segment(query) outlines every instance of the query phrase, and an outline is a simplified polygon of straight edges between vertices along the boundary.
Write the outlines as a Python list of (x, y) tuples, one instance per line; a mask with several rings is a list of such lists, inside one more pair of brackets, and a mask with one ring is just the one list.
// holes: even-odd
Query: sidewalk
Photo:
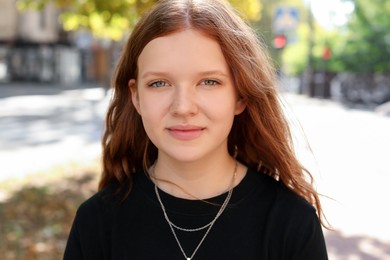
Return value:
[(91, 160), (99, 156), (101, 150), (100, 145), (101, 135), (104, 128), (104, 118), (108, 100), (105, 94), (105, 89), (97, 85), (70, 86), (17, 84), (10, 85), (0, 85), (0, 123), (1, 127), (0, 138), (0, 160), (3, 169), (0, 175), (0, 181), (8, 178), (21, 177), (26, 174), (47, 169), (57, 164), (61, 164), (70, 161), (76, 161)]
[(287, 93), (286, 98), (288, 105), (290, 118), (294, 123), (293, 134), (297, 141), (297, 150), (301, 161), (314, 175), (316, 186), (320, 193), (325, 195), (321, 199), (326, 216), (336, 232), (325, 231), (325, 235), (329, 254), (331, 260), (355, 260), (390, 259), (390, 227), (388, 223), (390, 216), (388, 206), (390, 175), (389, 159), (390, 149), (390, 118), (367, 110), (348, 108), (339, 103), (328, 100), (312, 99)]
[(11, 97), (15, 97), (37, 95), (43, 95), (47, 96), (54, 95), (58, 95), (66, 91), (73, 90), (77, 90), (82, 91), (88, 89), (99, 88), (103, 88), (103, 86), (99, 84), (95, 83), (76, 83), (67, 85), (65, 84), (37, 83), (39, 82), (18, 82), (8, 83), (0, 82), (0, 99)]

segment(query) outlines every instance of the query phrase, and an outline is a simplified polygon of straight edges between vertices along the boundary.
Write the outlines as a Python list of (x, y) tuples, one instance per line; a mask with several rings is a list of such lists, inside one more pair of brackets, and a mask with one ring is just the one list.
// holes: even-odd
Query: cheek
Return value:
[(139, 108), (143, 115), (147, 116), (148, 117), (152, 117), (159, 113), (163, 110), (166, 105), (165, 102), (166, 104), (165, 98), (160, 95), (152, 94), (154, 93), (149, 93), (146, 91), (140, 91), (138, 96), (139, 98)]
[(236, 102), (233, 96), (228, 94), (223, 94), (225, 95), (220, 95), (213, 97), (208, 98), (208, 99), (204, 104), (205, 110), (207, 110), (210, 115), (211, 116), (217, 120), (225, 120), (230, 117), (233, 118), (236, 112)]
[(212, 124), (219, 126), (218, 128), (224, 131), (225, 131), (229, 132), (231, 127), (232, 126), (235, 115), (235, 106), (233, 102), (226, 101), (226, 100), (218, 102), (219, 101), (214, 100), (205, 111), (208, 111), (206, 112), (208, 119), (214, 123)]
[(142, 119), (145, 129), (146, 128), (152, 129), (156, 127), (157, 125), (161, 120), (161, 116), (160, 116), (158, 108), (154, 108), (150, 106), (145, 106), (141, 105)]
[(142, 115), (142, 119), (144, 126), (145, 130), (148, 132), (152, 132), (157, 129), (161, 127), (160, 126), (165, 115), (167, 110), (166, 106), (166, 102), (164, 102), (164, 99), (160, 98), (156, 98), (152, 95), (149, 95), (145, 96), (141, 94), (140, 97), (140, 111)]
[(146, 133), (149, 138), (154, 145), (158, 146), (159, 145), (155, 142), (159, 140), (158, 136), (159, 134), (159, 129), (161, 129), (160, 120), (154, 115), (156, 114), (145, 113), (142, 117), (142, 122)]

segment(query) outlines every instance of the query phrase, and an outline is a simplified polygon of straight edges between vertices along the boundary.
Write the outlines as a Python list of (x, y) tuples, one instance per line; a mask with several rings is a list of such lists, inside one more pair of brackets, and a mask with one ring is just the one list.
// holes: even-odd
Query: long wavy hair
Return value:
[[(246, 104), (246, 110), (235, 118), (231, 131), (228, 137), (228, 149), (232, 155), (237, 147), (237, 159), (249, 167), (256, 169), (277, 179), (296, 194), (302, 197), (315, 207), (321, 223), (323, 214), (319, 197), (312, 184), (313, 180), (311, 175), (298, 160), (295, 154), (290, 129), (278, 97), (276, 75), (264, 45), (259, 40), (255, 32), (235, 11), (230, 5), (225, 2), (216, 0), (164, 0), (159, 2), (140, 19), (129, 38), (117, 65), (113, 81), (113, 97), (107, 113), (105, 131), (102, 142), (103, 148), (103, 171), (99, 185), (100, 190), (113, 183), (117, 183), (117, 191), (121, 194), (121, 199), (125, 199), (131, 191), (133, 175), (137, 172), (144, 171), (157, 159), (157, 149), (150, 141), (143, 127), (142, 121), (131, 101), (131, 93), (128, 85), (129, 79), (137, 79), (137, 60), (145, 45), (153, 39), (191, 28), (199, 31), (215, 39), (220, 45), (225, 58), (230, 67), (234, 83), (239, 97), (243, 99)], [(261, 168), (268, 171), (259, 170)]]

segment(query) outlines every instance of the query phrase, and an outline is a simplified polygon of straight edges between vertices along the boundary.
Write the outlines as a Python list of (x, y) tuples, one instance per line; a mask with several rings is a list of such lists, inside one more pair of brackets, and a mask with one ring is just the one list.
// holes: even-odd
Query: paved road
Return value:
[[(286, 98), (290, 117), (297, 126), (299, 121), (306, 136), (304, 137), (299, 127), (295, 127), (295, 135), (298, 142), (297, 150), (302, 160), (314, 174), (319, 191), (335, 200), (323, 198), (325, 212), (330, 222), (338, 232), (328, 233), (326, 237), (331, 258), (335, 260), (374, 259), (390, 259), (390, 213), (388, 201), (390, 197), (390, 117), (364, 110), (352, 109), (331, 101), (315, 99), (311, 99), (287, 93)], [(305, 140), (308, 139), (312, 152)]]
[[(359, 109), (351, 109), (332, 101), (306, 98), (307, 97), (285, 93), (286, 110), (293, 125), (297, 144), (297, 152), (302, 160), (314, 174), (319, 191), (335, 200), (323, 198), (324, 208), (329, 220), (338, 232), (326, 232), (326, 239), (331, 260), (378, 259), (390, 259), (390, 213), (388, 204), (390, 176), (390, 117)], [(103, 88), (96, 86), (86, 86), (79, 88), (52, 86), (8, 86), (0, 85), (0, 161), (3, 169), (0, 174), (0, 180), (19, 176), (72, 160), (85, 160), (94, 158), (100, 154), (100, 140), (104, 123), (104, 117), (109, 97), (104, 95)], [(306, 138), (314, 152), (310, 153)], [(305, 137), (299, 127), (304, 129)]]
[(100, 142), (102, 131), (104, 127), (104, 115), (108, 99), (103, 88), (96, 86), (84, 86), (80, 88), (74, 88), (63, 86), (44, 86), (14, 85), (10, 86), (0, 85), (0, 161), (3, 169), (0, 175), (0, 180), (15, 177), (20, 177), (25, 174), (46, 169), (58, 164), (70, 161), (86, 160), (94, 158), (100, 154)]

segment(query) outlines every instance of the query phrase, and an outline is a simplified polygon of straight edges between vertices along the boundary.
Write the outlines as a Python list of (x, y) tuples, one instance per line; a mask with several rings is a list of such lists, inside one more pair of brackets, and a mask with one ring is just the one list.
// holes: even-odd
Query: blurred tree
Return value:
[(228, 0), (232, 5), (236, 7), (244, 18), (250, 21), (257, 21), (261, 19), (262, 3), (263, 0)]
[(370, 73), (377, 72), (381, 73), (386, 72), (390, 72), (390, 14), (390, 2), (387, 0), (373, 0), (369, 1), (363, 0), (349, 0), (354, 2), (355, 10), (347, 26), (347, 31), (339, 37), (340, 41), (334, 44), (336, 48), (333, 54), (334, 58), (338, 60), (339, 65), (339, 69), (347, 71)]
[[(108, 38), (116, 41), (121, 40), (126, 33), (133, 27), (142, 13), (158, 1), (156, 0), (69, 0), (17, 0), (18, 8), (22, 10), (33, 9), (40, 9), (52, 2), (61, 9), (60, 20), (65, 30), (70, 31), (76, 30), (82, 28), (87, 28), (95, 36), (103, 38)], [(229, 0), (240, 11), (242, 15), (249, 20), (256, 20), (260, 19), (261, 4), (260, 0)]]
[(120, 40), (128, 30), (128, 29), (133, 27), (137, 19), (142, 12), (154, 4), (157, 0), (80, 0), (18, 0), (17, 5), (20, 10), (37, 9), (41, 9), (50, 3), (55, 4), (60, 10), (60, 21), (66, 31), (73, 31), (81, 28), (85, 28), (91, 32), (94, 36), (116, 40)]

